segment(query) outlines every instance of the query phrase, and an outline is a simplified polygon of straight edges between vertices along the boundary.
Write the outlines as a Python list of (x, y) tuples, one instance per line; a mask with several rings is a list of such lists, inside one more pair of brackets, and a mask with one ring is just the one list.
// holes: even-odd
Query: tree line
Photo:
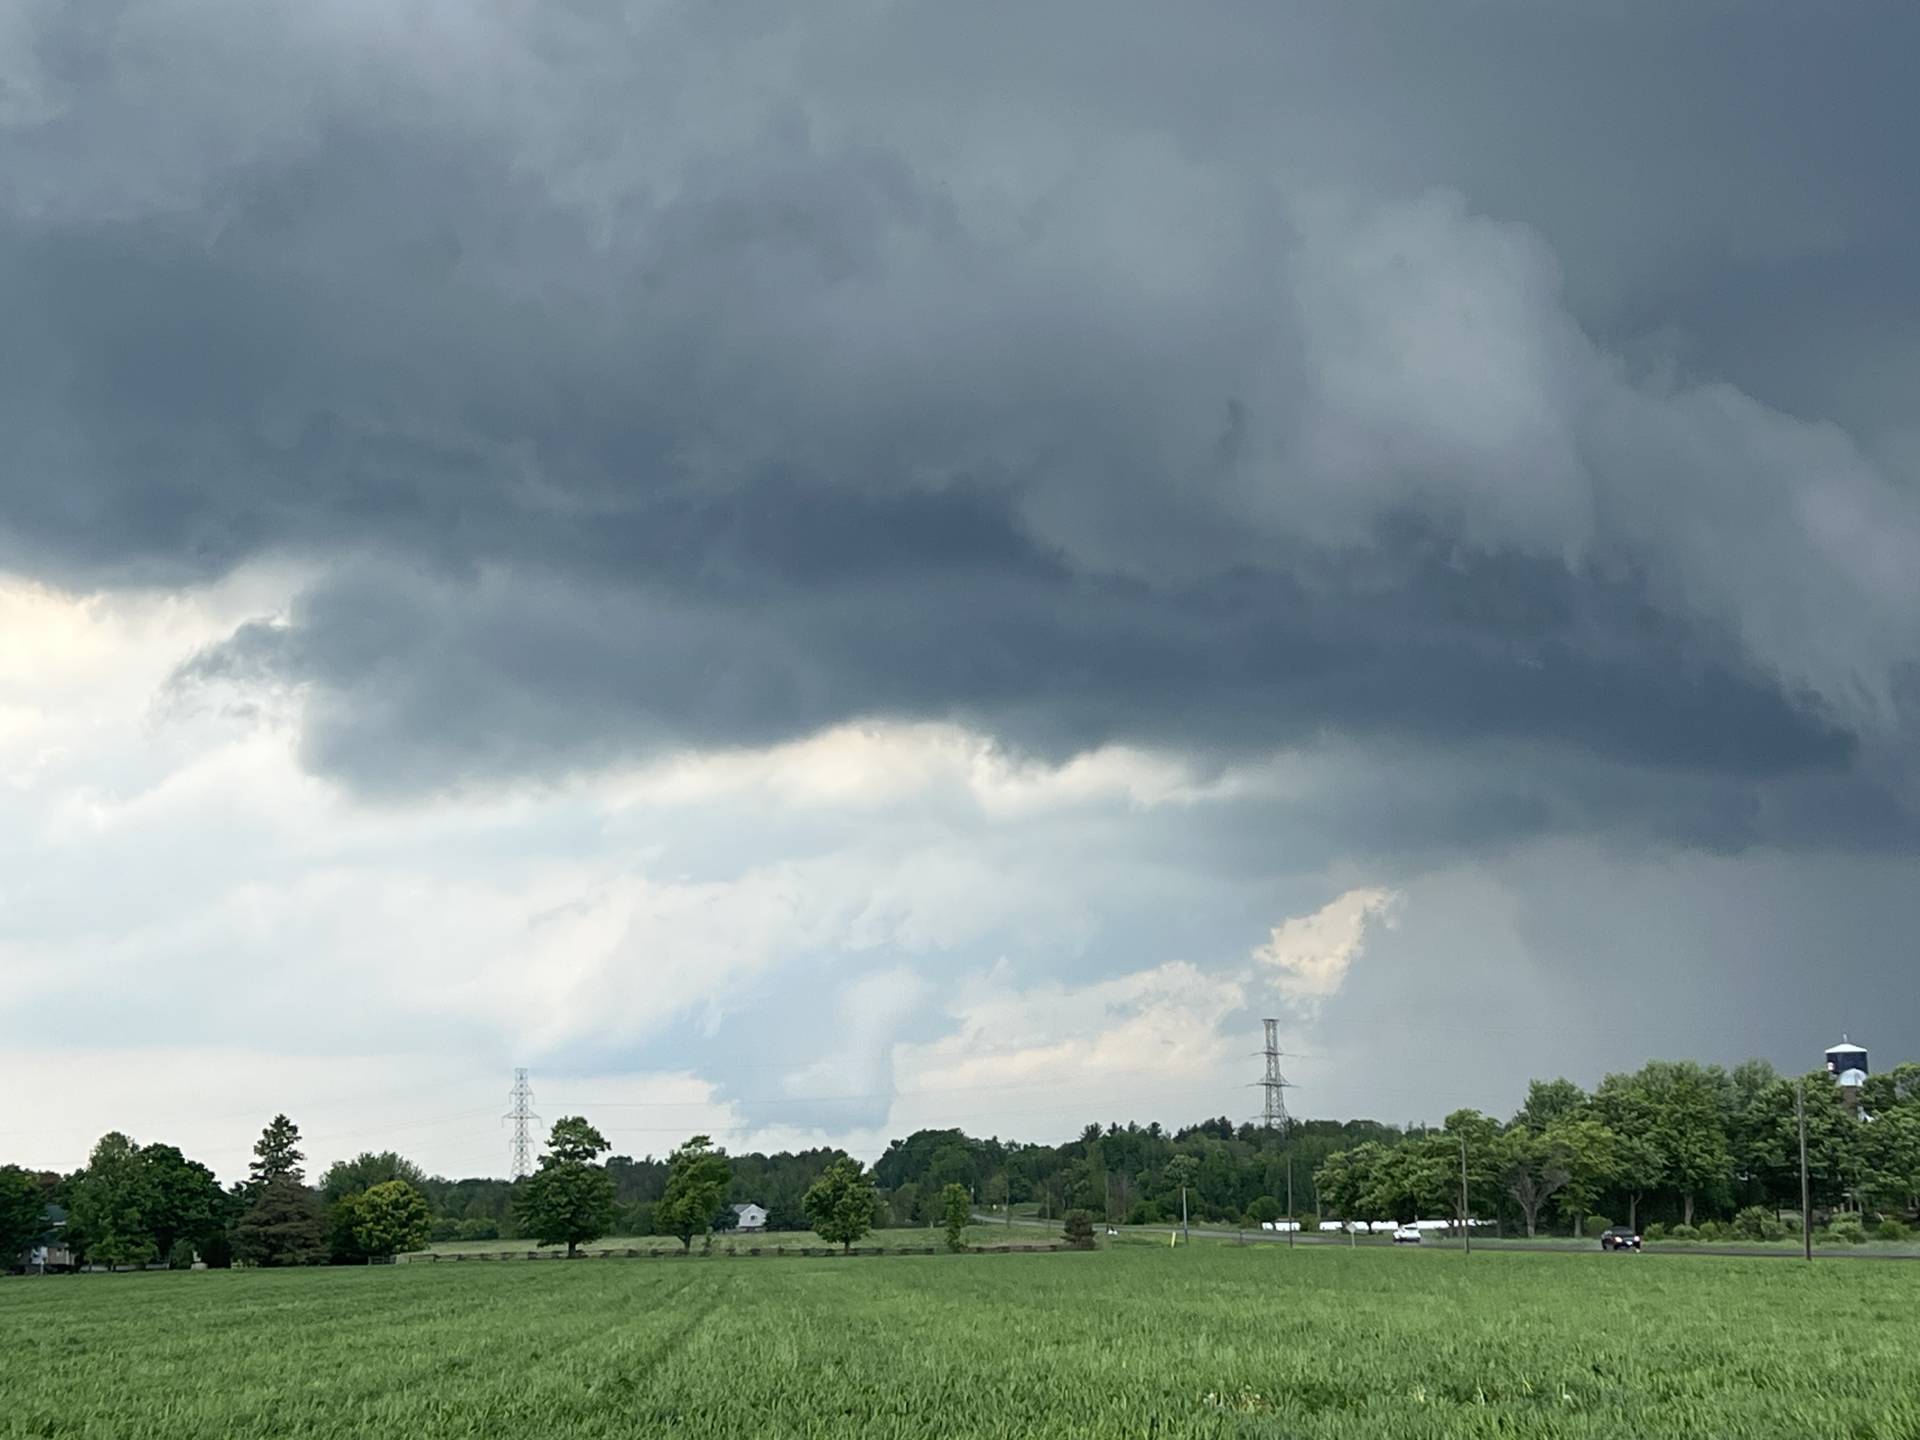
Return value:
[(1474, 1110), (1456, 1111), (1439, 1130), (1404, 1137), (1396, 1144), (1367, 1143), (1331, 1156), (1315, 1177), (1318, 1197), (1329, 1213), (1363, 1220), (1472, 1215), (1510, 1222), (1530, 1236), (1551, 1220), (1578, 1234), (1601, 1208), (1637, 1228), (1645, 1221), (1686, 1230), (1737, 1219), (1741, 1233), (1768, 1239), (1779, 1210), (1799, 1211), (1801, 1200), (1800, 1134), (1804, 1113), (1809, 1199), (1817, 1212), (1879, 1216), (1892, 1234), (1920, 1209), (1920, 1064), (1906, 1063), (1868, 1079), (1856, 1097), (1845, 1094), (1825, 1071), (1790, 1078), (1755, 1060), (1731, 1068), (1658, 1060), (1634, 1072), (1608, 1075), (1590, 1094), (1566, 1079), (1531, 1083), (1524, 1106), (1505, 1124)]
[(837, 1149), (730, 1155), (698, 1135), (662, 1158), (618, 1156), (584, 1116), (556, 1121), (535, 1174), (520, 1180), (432, 1177), (397, 1152), (369, 1152), (330, 1165), (314, 1186), (306, 1182), (297, 1126), (282, 1114), (263, 1129), (246, 1179), (228, 1188), (174, 1146), (103, 1135), (83, 1169), (65, 1176), (0, 1165), (0, 1257), (16, 1257), (42, 1237), (49, 1204), (66, 1210), (62, 1240), (83, 1262), (114, 1267), (155, 1263), (272, 1266), (379, 1261), (438, 1240), (528, 1240), (574, 1248), (610, 1234), (671, 1235), (687, 1247), (735, 1224), (734, 1202), (765, 1206), (769, 1230), (809, 1230), (845, 1246), (884, 1226), (944, 1227), (953, 1244), (976, 1209), (1147, 1224), (1178, 1219), (1183, 1201), (1198, 1221), (1251, 1225), (1284, 1217), (1381, 1221), (1473, 1215), (1530, 1235), (1551, 1227), (1578, 1232), (1599, 1213), (1684, 1228), (1734, 1219), (1763, 1232), (1769, 1213), (1799, 1207), (1798, 1101), (1803, 1093), (1812, 1199), (1821, 1210), (1876, 1214), (1895, 1227), (1920, 1208), (1920, 1063), (1874, 1075), (1851, 1102), (1824, 1072), (1793, 1079), (1758, 1061), (1730, 1068), (1661, 1060), (1603, 1080), (1590, 1094), (1566, 1079), (1533, 1082), (1519, 1111), (1504, 1122), (1471, 1109), (1454, 1112), (1439, 1128), (1400, 1128), (1371, 1121), (1299, 1121), (1279, 1131), (1217, 1118), (1169, 1131), (1158, 1124), (1088, 1124), (1077, 1138), (1055, 1146), (973, 1137), (958, 1129), (923, 1130), (894, 1141), (870, 1169)]

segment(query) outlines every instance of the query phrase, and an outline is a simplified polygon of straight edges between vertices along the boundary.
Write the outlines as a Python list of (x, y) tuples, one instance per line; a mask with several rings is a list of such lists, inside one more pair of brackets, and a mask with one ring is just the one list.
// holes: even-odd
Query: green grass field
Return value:
[(1127, 1246), (1097, 1253), (916, 1258), (620, 1260), (268, 1272), (159, 1273), (0, 1281), (0, 1437), (358, 1436), (608, 1437), (633, 1435), (947, 1437), (1101, 1436), (1446, 1437), (1910, 1437), (1920, 1433), (1920, 1266), (1705, 1258), (1273, 1248)]
[[(762, 1232), (754, 1234), (720, 1233), (712, 1237), (713, 1251), (743, 1253), (750, 1248), (828, 1248), (831, 1243), (810, 1232)], [(565, 1246), (540, 1246), (526, 1239), (497, 1239), (484, 1241), (447, 1241), (431, 1244), (423, 1254), (498, 1253), (524, 1254), (530, 1251), (559, 1254)], [(964, 1234), (969, 1245), (1042, 1244), (1059, 1239), (1058, 1226), (1050, 1233), (1041, 1233), (1037, 1227), (971, 1225)], [(944, 1230), (920, 1227), (874, 1231), (853, 1247), (858, 1251), (944, 1245)], [(583, 1247), (589, 1254), (603, 1250), (682, 1251), (681, 1241), (668, 1235), (606, 1236)], [(701, 1252), (701, 1241), (694, 1241), (694, 1252)]]

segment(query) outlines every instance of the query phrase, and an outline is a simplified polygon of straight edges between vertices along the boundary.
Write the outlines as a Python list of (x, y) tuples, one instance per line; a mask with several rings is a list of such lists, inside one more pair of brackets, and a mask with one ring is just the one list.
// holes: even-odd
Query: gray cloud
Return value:
[[(1378, 846), (1409, 824), (1457, 834), (1636, 827), (1699, 843), (1913, 843), (1908, 764), (1920, 511), (1880, 445), (1900, 416), (1751, 351), (1792, 351), (1850, 258), (1871, 272), (1910, 241), (1917, 213), (1899, 148), (1906, 78), (1886, 63), (1905, 10), (1850, 7), (1813, 34), (1785, 14), (1716, 22), (1661, 6), (1483, 7), (1444, 20), (1394, 7), (1267, 9), (1210, 25), (1125, 6), (1074, 19), (893, 5), (789, 21), (680, 9), (446, 10), (403, 32), (368, 14), (185, 4), (43, 7), (11, 62), (0, 162), (16, 179), (0, 206), (0, 421), (17, 440), (0, 517), (0, 563), (74, 584), (200, 583), (254, 557), (297, 557), (320, 571), (285, 623), (249, 625), (180, 672), (180, 690), (225, 679), (296, 687), (307, 763), (368, 791), (399, 793), (585, 768), (668, 746), (770, 743), (856, 716), (954, 717), (1048, 757), (1119, 739), (1224, 757), (1335, 734), (1425, 750), (1437, 771), (1498, 740), (1526, 762), (1381, 802)], [(1756, 310), (1804, 327), (1755, 337)]]

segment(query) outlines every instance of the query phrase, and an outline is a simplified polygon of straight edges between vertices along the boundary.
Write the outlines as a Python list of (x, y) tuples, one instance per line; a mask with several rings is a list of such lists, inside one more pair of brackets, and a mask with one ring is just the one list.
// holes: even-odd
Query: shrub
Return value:
[(1693, 1242), (1701, 1239), (1701, 1231), (1695, 1227), (1681, 1222), (1673, 1226), (1667, 1233), (1665, 1238), (1677, 1241)]
[(499, 1227), (496, 1221), (484, 1218), (463, 1219), (455, 1223), (453, 1236), (449, 1237), (467, 1241), (488, 1241), (500, 1239)]
[(1614, 1222), (1608, 1217), (1598, 1214), (1586, 1216), (1583, 1225), (1584, 1233), (1587, 1238), (1597, 1239), (1607, 1230), (1613, 1228)]
[(1719, 1222), (1711, 1219), (1703, 1222), (1698, 1228), (1699, 1237), (1702, 1241), (1715, 1242), (1728, 1238), (1729, 1231)]
[(1646, 1226), (1642, 1232), (1644, 1241), (1659, 1241), (1667, 1238), (1668, 1234), (1667, 1227), (1661, 1222), (1655, 1222)]
[(1882, 1219), (1876, 1227), (1874, 1232), (1875, 1238), (1886, 1241), (1904, 1241), (1910, 1239), (1913, 1233), (1908, 1226), (1896, 1218), (1890, 1216)]
[(1257, 1226), (1262, 1223), (1278, 1220), (1282, 1214), (1282, 1206), (1275, 1197), (1263, 1195), (1255, 1198), (1247, 1208), (1246, 1219), (1251, 1225)]
[(1749, 1206), (1739, 1211), (1730, 1223), (1729, 1230), (1734, 1237), (1747, 1240), (1764, 1241), (1780, 1239), (1785, 1232), (1775, 1215), (1765, 1207)]
[(1841, 1243), (1852, 1244), (1863, 1244), (1866, 1240), (1864, 1224), (1859, 1215), (1845, 1214), (1833, 1218), (1828, 1229)]
[(1070, 1243), (1088, 1248), (1094, 1246), (1094, 1235), (1092, 1218), (1089, 1212), (1082, 1210), (1072, 1210), (1065, 1217), (1065, 1237)]
[(1149, 1225), (1161, 1223), (1165, 1218), (1159, 1205), (1154, 1200), (1142, 1200), (1134, 1205), (1128, 1216), (1128, 1223), (1134, 1225)]

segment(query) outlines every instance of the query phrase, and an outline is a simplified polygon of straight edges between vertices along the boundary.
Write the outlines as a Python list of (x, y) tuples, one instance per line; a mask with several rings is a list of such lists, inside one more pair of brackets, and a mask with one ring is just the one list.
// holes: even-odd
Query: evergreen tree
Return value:
[(297, 1147), (299, 1140), (298, 1127), (286, 1116), (280, 1113), (270, 1122), (253, 1148), (255, 1159), (250, 1171), (250, 1184), (261, 1185), (278, 1178), (289, 1178), (297, 1184), (303, 1181), (301, 1163), (305, 1157)]
[(322, 1264), (328, 1257), (326, 1226), (315, 1195), (297, 1180), (284, 1173), (251, 1188), (247, 1206), (234, 1228), (232, 1244), (235, 1259), (265, 1268)]
[(328, 1256), (326, 1222), (316, 1197), (304, 1184), (298, 1128), (283, 1114), (275, 1116), (254, 1146), (255, 1161), (242, 1192), (243, 1211), (233, 1230), (233, 1255), (244, 1263), (273, 1267), (318, 1264)]

